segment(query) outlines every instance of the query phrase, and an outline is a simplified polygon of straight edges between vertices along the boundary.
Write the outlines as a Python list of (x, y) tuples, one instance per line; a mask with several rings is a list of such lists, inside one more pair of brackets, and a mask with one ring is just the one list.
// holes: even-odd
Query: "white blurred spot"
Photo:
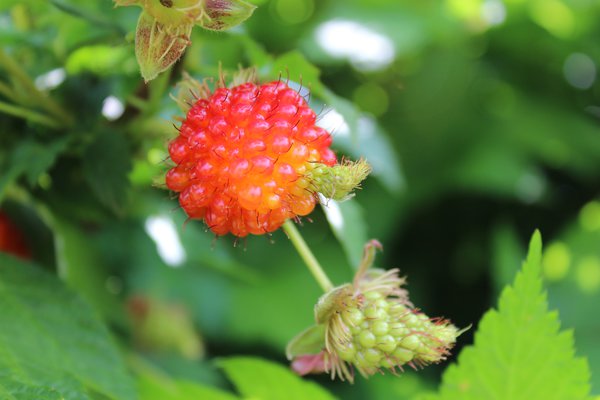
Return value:
[(531, 172), (526, 172), (521, 176), (517, 182), (516, 187), (516, 193), (517, 197), (521, 199), (525, 203), (530, 204), (534, 203), (540, 199), (544, 192), (546, 187), (546, 183), (543, 178), (539, 175)]
[(113, 121), (119, 118), (123, 113), (125, 109), (124, 104), (117, 98), (113, 96), (109, 96), (104, 99), (102, 109), (102, 115), (109, 120)]
[(146, 219), (145, 226), (146, 233), (152, 238), (156, 245), (160, 257), (166, 264), (172, 267), (177, 267), (184, 263), (187, 257), (179, 237), (174, 223), (172, 219), (165, 216), (151, 216)]
[(327, 130), (335, 136), (348, 136), (350, 133), (350, 129), (347, 123), (344, 118), (339, 112), (334, 109), (329, 109), (323, 111), (315, 125)]
[(62, 84), (66, 78), (66, 72), (64, 68), (57, 68), (48, 72), (37, 77), (34, 82), (37, 89), (42, 90), (50, 90), (55, 88)]
[(382, 69), (390, 64), (395, 59), (395, 52), (394, 45), (391, 39), (363, 25), (352, 21), (338, 20), (333, 20), (321, 24), (316, 30), (316, 39), (319, 45), (329, 54), (334, 57), (348, 59), (355, 68), (364, 71), (373, 71)]
[(481, 10), (481, 16), (486, 22), (489, 26), (493, 26), (502, 24), (506, 18), (506, 9), (504, 3), (500, 0), (486, 0), (482, 3)]
[(332, 227), (340, 232), (344, 227), (344, 218), (341, 211), (339, 204), (335, 200), (329, 199), (325, 197), (319, 193), (318, 195), (327, 219)]
[(566, 81), (574, 87), (580, 89), (589, 89), (593, 84), (596, 78), (596, 67), (594, 62), (590, 57), (585, 54), (579, 53), (572, 53), (566, 60), (563, 69)]
[(4, 30), (7, 30), (12, 28), (12, 18), (11, 18), (9, 13), (5, 13), (0, 15), (0, 28)]

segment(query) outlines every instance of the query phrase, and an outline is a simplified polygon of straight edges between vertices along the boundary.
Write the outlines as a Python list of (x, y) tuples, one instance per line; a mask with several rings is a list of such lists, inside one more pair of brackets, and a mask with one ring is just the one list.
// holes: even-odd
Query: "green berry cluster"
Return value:
[(320, 297), (315, 307), (315, 324), (297, 335), (288, 345), (286, 352), (294, 370), (300, 374), (328, 372), (332, 378), (339, 377), (343, 380), (354, 381), (355, 371), (366, 377), (386, 369), (396, 372), (407, 365), (415, 369), (444, 360), (455, 343), (458, 336), (467, 329), (459, 330), (447, 320), (439, 318), (430, 318), (414, 307), (408, 298), (408, 292), (404, 289), (405, 279), (399, 276), (399, 269), (383, 270), (372, 267), (376, 250), (383, 248), (377, 240), (371, 240), (365, 245), (363, 258), (359, 265), (353, 281), (334, 288)]
[(459, 334), (456, 327), (443, 320), (432, 320), (424, 314), (413, 309), (402, 300), (394, 297), (386, 297), (378, 291), (369, 291), (363, 294), (357, 305), (343, 309), (339, 315), (349, 334), (344, 338), (332, 341), (333, 351), (341, 360), (353, 365), (364, 375), (371, 375), (382, 368), (395, 369), (407, 364), (414, 368), (443, 360)]
[(312, 167), (307, 170), (307, 179), (311, 183), (313, 191), (320, 193), (327, 198), (339, 201), (343, 201), (352, 196), (352, 192), (359, 187), (360, 183), (368, 176), (371, 171), (371, 166), (364, 160), (362, 159), (355, 162), (351, 162), (347, 161), (332, 167), (324, 164), (315, 163)]

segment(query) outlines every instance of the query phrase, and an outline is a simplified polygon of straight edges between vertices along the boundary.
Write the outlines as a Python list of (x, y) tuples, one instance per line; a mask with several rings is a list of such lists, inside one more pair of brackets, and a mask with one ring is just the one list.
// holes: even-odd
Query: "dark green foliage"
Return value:
[(122, 211), (126, 205), (126, 191), (129, 184), (127, 175), (131, 168), (131, 163), (130, 152), (128, 148), (128, 143), (123, 135), (112, 131), (105, 131), (99, 133), (94, 141), (85, 150), (83, 154), (83, 172), (87, 182), (101, 202), (116, 212)]
[(4, 398), (21, 398), (54, 399), (58, 398), (81, 399), (93, 399), (97, 393), (111, 399), (136, 399), (134, 387), (126, 371), (121, 357), (94, 310), (64, 286), (59, 280), (31, 264), (18, 261), (9, 256), (0, 253), (0, 326), (0, 352), (4, 355), (0, 361), (0, 387)]

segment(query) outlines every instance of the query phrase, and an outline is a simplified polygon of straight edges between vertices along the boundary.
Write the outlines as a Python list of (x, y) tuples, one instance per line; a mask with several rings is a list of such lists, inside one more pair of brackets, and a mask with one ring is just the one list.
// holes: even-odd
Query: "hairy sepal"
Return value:
[(178, 60), (190, 43), (189, 39), (193, 24), (175, 26), (165, 25), (161, 23), (144, 10), (139, 17), (136, 33), (135, 46), (136, 57), (140, 67), (140, 71), (143, 78), (147, 82), (153, 79), (160, 73), (166, 70)]
[(241, 0), (207, 0), (205, 6), (205, 14), (198, 22), (199, 25), (206, 29), (218, 31), (229, 29), (240, 24), (251, 16), (256, 7), (248, 2)]

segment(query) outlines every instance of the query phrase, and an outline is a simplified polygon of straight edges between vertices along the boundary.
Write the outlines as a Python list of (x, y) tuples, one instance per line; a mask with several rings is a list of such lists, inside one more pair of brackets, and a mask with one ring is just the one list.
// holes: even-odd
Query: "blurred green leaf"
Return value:
[(459, 356), (458, 363), (447, 368), (439, 394), (430, 399), (484, 399), (541, 400), (588, 399), (590, 388), (589, 382), (590, 374), (586, 360), (574, 357), (574, 345), (572, 331), (559, 332), (560, 326), (557, 313), (548, 311), (547, 299), (542, 287), (541, 272), (542, 243), (540, 233), (536, 232), (531, 241), (527, 258), (513, 285), (505, 288), (500, 298), (498, 310), (489, 310), (481, 320), (475, 336), (475, 344), (464, 349)]
[(101, 395), (108, 399), (122, 400), (135, 399), (133, 384), (127, 374), (122, 361), (106, 330), (90, 307), (53, 277), (31, 264), (0, 254), (0, 326), (0, 350), (4, 355), (0, 360), (0, 386), (16, 397), (20, 390), (31, 393), (37, 390), (49, 399), (57, 397), (50, 394), (55, 390), (62, 398), (77, 399), (91, 399)]
[(158, 377), (153, 377), (149, 375), (143, 375), (138, 378), (138, 386), (140, 399), (147, 400), (198, 400), (202, 399), (211, 400), (235, 400), (239, 398), (227, 392), (211, 387), (192, 382), (184, 381), (173, 381)]
[(367, 226), (361, 206), (353, 199), (341, 202), (329, 199), (324, 199), (322, 207), (332, 230), (344, 249), (350, 265), (354, 268), (357, 268), (362, 258), (363, 248), (368, 239)]
[(504, 287), (510, 284), (518, 270), (518, 266), (524, 255), (524, 249), (519, 242), (519, 239), (513, 227), (507, 224), (503, 224), (498, 226), (495, 230), (493, 236), (493, 280), (497, 295), (499, 295)]
[(126, 202), (127, 190), (129, 186), (128, 175), (131, 168), (131, 156), (129, 150), (129, 144), (123, 134), (115, 131), (102, 131), (97, 137), (85, 150), (83, 161), (83, 172), (88, 183), (99, 200), (105, 205), (114, 211), (118, 213), (122, 211)]
[(247, 357), (235, 357), (221, 360), (217, 363), (224, 369), (226, 374), (232, 381), (241, 395), (247, 398), (259, 398), (263, 400), (303, 400), (307, 399), (316, 400), (334, 399), (334, 397), (324, 389), (311, 382), (304, 381), (289, 370), (278, 364), (257, 358)]
[[(365, 158), (372, 167), (372, 176), (378, 179), (389, 192), (393, 194), (398, 194), (404, 186), (404, 179), (401, 171), (400, 162), (388, 135), (381, 127), (375, 119), (369, 116), (360, 114), (358, 110), (345, 99), (337, 99), (334, 104), (341, 105), (340, 100), (351, 105), (352, 109), (350, 109), (343, 115), (350, 128), (355, 134), (346, 135), (343, 131), (336, 134), (336, 127), (323, 126), (333, 132), (334, 143), (355, 158)], [(346, 118), (347, 115), (359, 116), (354, 126), (349, 124)]]
[(0, 200), (8, 185), (24, 175), (28, 183), (32, 187), (36, 185), (40, 176), (49, 169), (50, 169), (59, 155), (66, 147), (71, 137), (65, 135), (62, 137), (45, 144), (30, 139), (21, 141), (7, 158), (4, 167), (4, 171), (0, 173)]
[(106, 282), (110, 275), (102, 261), (95, 239), (81, 227), (59, 217), (60, 216), (50, 217), (49, 222), (53, 231), (56, 249), (57, 264), (61, 277), (99, 312), (104, 318), (118, 320), (119, 314), (114, 310), (120, 310), (116, 298), (107, 291)]
[(280, 77), (284, 81), (290, 80), (292, 81), (296, 81), (305, 85), (319, 95), (323, 93), (324, 87), (320, 80), (320, 70), (306, 59), (303, 54), (298, 51), (294, 50), (279, 56), (275, 59), (271, 67), (270, 77), (274, 79)]
[(137, 72), (137, 65), (134, 57), (129, 48), (123, 46), (119, 47), (103, 45), (92, 45), (90, 46), (84, 46), (77, 49), (71, 53), (66, 61), (65, 67), (69, 74), (78, 74), (84, 72), (91, 72), (103, 76), (120, 73), (127, 74), (133, 74)]
[(313, 325), (300, 333), (290, 341), (286, 349), (286, 355), (288, 360), (292, 360), (296, 356), (319, 353), (323, 348), (325, 341), (325, 325), (321, 324), (319, 325)]
[(64, 398), (61, 392), (50, 386), (41, 386), (30, 383), (26, 383), (15, 380), (10, 376), (4, 376), (4, 374), (0, 372), (0, 396), (7, 399), (30, 400), (63, 400)]
[[(114, 23), (114, 20), (104, 15), (85, 8), (81, 8), (79, 3), (73, 4), (69, 1), (59, 0), (50, 0), (50, 3), (60, 10), (77, 18), (83, 19), (84, 20), (91, 25), (101, 26), (100, 27), (113, 29), (123, 35), (126, 33), (120, 26)], [(87, 4), (95, 2), (87, 2)]]

